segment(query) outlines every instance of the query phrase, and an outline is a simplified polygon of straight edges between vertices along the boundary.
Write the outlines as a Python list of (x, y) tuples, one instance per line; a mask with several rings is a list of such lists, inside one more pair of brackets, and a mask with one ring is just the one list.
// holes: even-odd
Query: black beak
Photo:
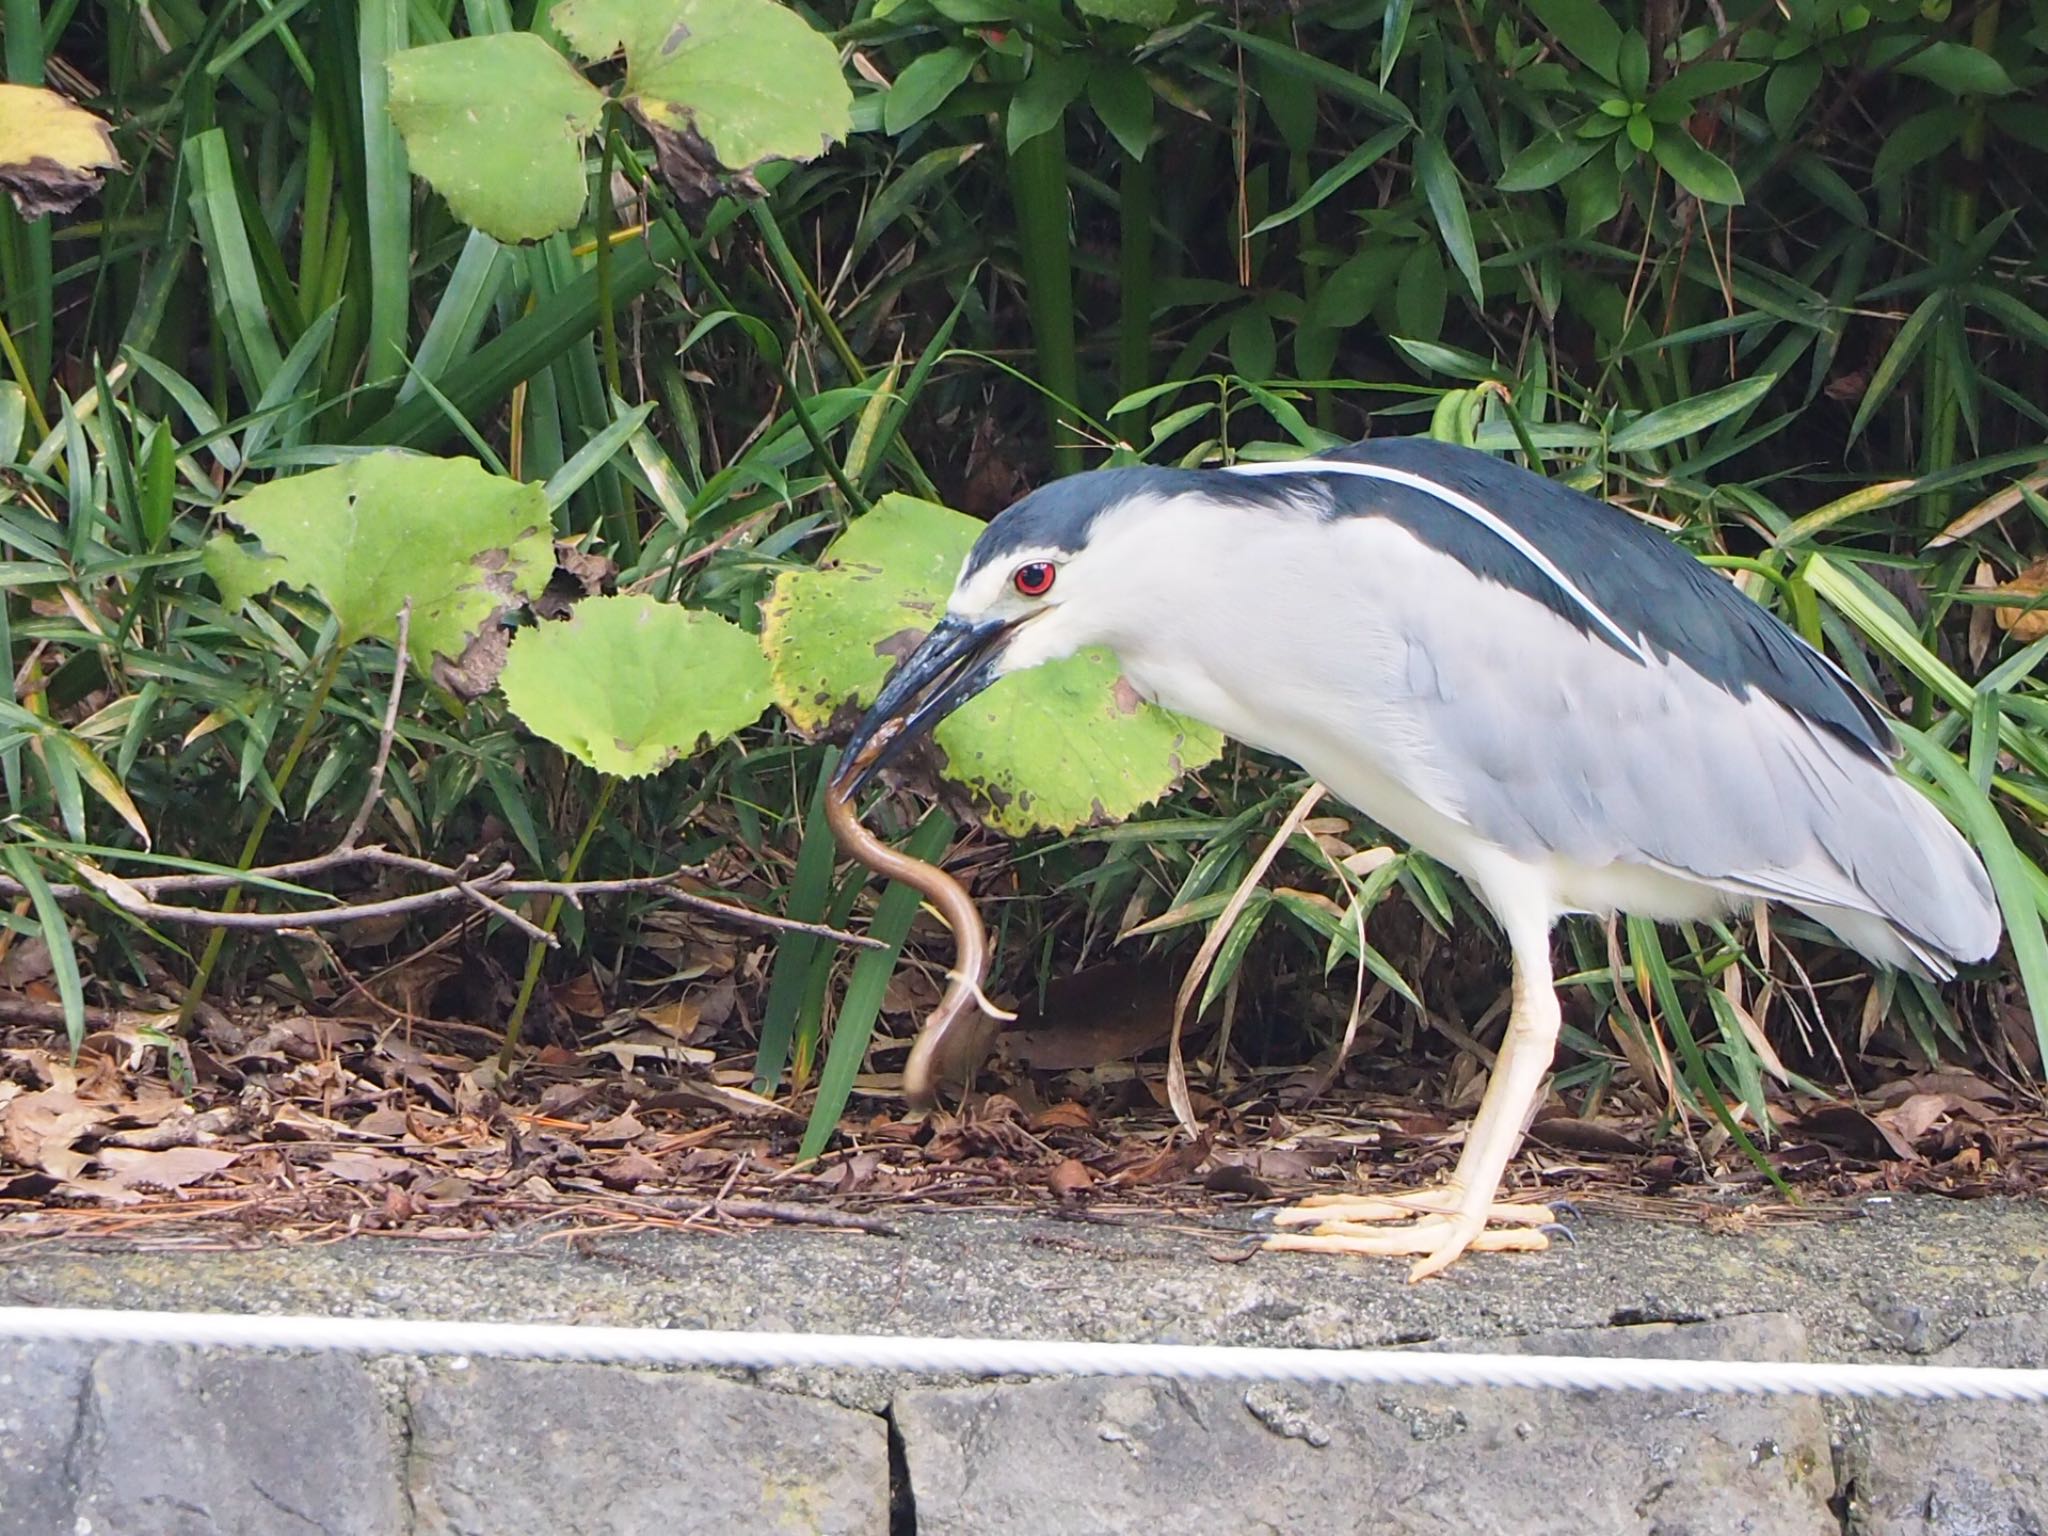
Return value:
[[(996, 668), (1015, 620), (966, 621), (947, 615), (889, 679), (845, 747), (833, 787), (850, 798), (867, 785), (878, 772), (921, 735), (996, 680)], [(880, 744), (865, 763), (862, 756), (879, 736)]]

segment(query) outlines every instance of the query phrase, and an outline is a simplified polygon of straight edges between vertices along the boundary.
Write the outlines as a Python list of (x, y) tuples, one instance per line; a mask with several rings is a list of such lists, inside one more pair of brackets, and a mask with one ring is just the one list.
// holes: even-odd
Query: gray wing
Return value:
[(1518, 856), (1556, 855), (1580, 865), (1648, 864), (1728, 890), (1779, 899), (1811, 912), (1859, 948), (1896, 964), (1901, 950), (1937, 975), (1995, 949), (2000, 925), (1988, 881), (1974, 853), (1934, 807), (1875, 753), (1756, 690), (1712, 682), (1677, 657), (1654, 656), (1646, 663), (1599, 643), (1519, 591), (1446, 571), (1460, 602), (1437, 585), (1404, 604), (1400, 627), (1408, 646), (1404, 715), (1432, 763), (1439, 808)]

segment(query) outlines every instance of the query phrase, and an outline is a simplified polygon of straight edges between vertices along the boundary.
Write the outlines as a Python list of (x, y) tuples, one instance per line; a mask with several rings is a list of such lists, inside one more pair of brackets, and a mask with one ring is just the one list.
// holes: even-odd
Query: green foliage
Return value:
[(500, 241), (531, 241), (570, 228), (587, 201), (582, 149), (611, 99), (654, 133), (664, 174), (689, 196), (730, 173), (743, 173), (771, 158), (809, 160), (848, 135), (850, 98), (831, 42), (775, 0), (559, 0), (548, 19), (580, 56), (597, 64), (623, 53), (626, 79), (615, 99), (590, 84), (545, 40), (535, 33), (500, 33), (435, 43), (395, 54), (390, 61), (391, 115), (404, 136), (414, 170), (441, 192), (457, 216)]
[(524, 631), (512, 645), (499, 681), (509, 707), (528, 728), (598, 772), (633, 779), (659, 771), (676, 758), (733, 735), (757, 719), (768, 704), (768, 667), (756, 638), (716, 615), (689, 611), (642, 596), (595, 597), (578, 604), (567, 621)]
[[(65, 88), (111, 126), (124, 169), (62, 220), (0, 210), (0, 641), (16, 695), (0, 714), (13, 928), (47, 934), (65, 1004), (208, 963), (103, 907), (67, 907), (43, 889), (75, 882), (69, 861), (268, 859), (330, 847), (370, 783), (400, 613), (422, 664), (527, 620), (520, 607), (563, 559), (551, 599), (614, 587), (695, 634), (767, 626), (774, 691), (797, 726), (747, 725), (734, 743), (593, 791), (586, 765), (618, 767), (732, 728), (739, 710), (554, 725), (582, 758), (521, 725), (501, 695), (463, 701), (413, 669), (373, 836), (426, 856), (460, 858), (495, 840), (552, 872), (641, 875), (716, 857), (738, 897), (816, 920), (913, 933), (818, 844), (815, 797), (826, 750), (799, 739), (872, 690), (930, 620), (972, 525), (1054, 470), (1098, 462), (1217, 463), (1429, 428), (1615, 497), (1739, 579), (1912, 723), (1912, 764), (1998, 864), (2011, 966), (1951, 991), (1862, 981), (1821, 933), (1781, 914), (1768, 967), (1742, 926), (1606, 936), (1590, 925), (1565, 939), (1577, 965), (1562, 1085), (1593, 1100), (1663, 1045), (1706, 1095), (1761, 1113), (1766, 1070), (1741, 1009), (1774, 1000), (1758, 1029), (1808, 1074), (1834, 1075), (1870, 996), (1891, 1010), (1871, 1050), (1902, 1058), (1981, 1050), (2014, 1074), (2038, 1065), (1977, 1026), (2015, 973), (2048, 1008), (2048, 695), (2040, 643), (1986, 615), (2048, 546), (2048, 35), (2038, 5), (1319, 1), (1240, 14), (1173, 0), (842, 0), (800, 14), (767, 2), (5, 8), (9, 82)], [(1237, 997), (1253, 1051), (1295, 1063), (1328, 1040), (1315, 1006), (1329, 969), (1361, 960), (1391, 994), (1470, 1021), (1493, 1002), (1495, 954), (1456, 883), (1360, 823), (1295, 837), (1245, 905), (1206, 985)], [(1232, 756), (1145, 821), (1024, 841), (1002, 906), (1001, 983), (1022, 990), (1124, 931), (1176, 944), (1216, 918), (1296, 798), (1287, 775)], [(828, 1043), (847, 968), (829, 945), (778, 945), (761, 1041), (763, 1089), (814, 1084), (829, 1060), (834, 1093), (859, 1070), (889, 966), (863, 958), (856, 1003)], [(989, 718), (995, 691), (941, 738), (999, 826), (1097, 818), (1092, 791), (1025, 812), (1018, 792), (1045, 772)], [(660, 978), (630, 901), (562, 912), (563, 953), (532, 951), (530, 978), (598, 957), (622, 986)], [(1076, 742), (1037, 743), (1111, 785), (1118, 816), (1173, 777), (1172, 725), (1091, 761)], [(349, 985), (302, 949), (251, 941), (250, 974)], [(692, 705), (745, 689), (676, 662), (621, 669), (672, 680)], [(476, 942), (515, 971), (526, 939), (495, 921)], [(441, 477), (383, 498), (334, 489), (405, 472)], [(618, 687), (548, 691), (588, 716), (621, 704)], [(590, 629), (588, 616), (521, 636), (515, 656)], [(361, 457), (367, 447), (471, 453), (476, 462)], [(1105, 674), (1074, 664), (1090, 708), (1116, 707)]]
[(623, 102), (652, 128), (679, 135), (695, 132), (723, 167), (744, 171), (769, 158), (811, 159), (848, 135), (850, 98), (833, 45), (793, 11), (771, 0), (562, 0), (551, 12), (552, 22), (584, 57), (596, 60), (623, 52), (626, 65)]
[[(969, 790), (988, 825), (1014, 835), (1040, 830), (1067, 831), (1120, 819), (1165, 794), (1185, 773), (1214, 759), (1223, 745), (1217, 732), (1141, 701), (1121, 685), (1114, 659), (1096, 651), (1004, 678), (937, 727), (943, 777)], [(943, 612), (957, 572), (982, 525), (949, 509), (903, 496), (889, 496), (826, 549), (818, 569), (784, 572), (764, 609), (764, 642), (772, 662), (777, 701), (798, 727), (815, 731), (839, 713), (871, 702), (888, 672)]]
[(401, 613), (409, 612), (410, 652), (423, 667), (460, 658), (480, 630), (515, 604), (538, 596), (553, 566), (543, 489), (490, 474), (472, 460), (441, 460), (385, 451), (260, 487), (222, 508), (227, 517), (257, 538), (267, 559), (254, 566), (243, 551), (209, 550), (225, 598), (243, 600), (279, 580), (317, 593), (337, 621), (339, 647), (372, 637), (396, 640)]
[(599, 121), (604, 99), (557, 51), (532, 33), (514, 33), (455, 40), (401, 53), (391, 63), (391, 113), (405, 139), (413, 169), (445, 196), (456, 216), (502, 241), (531, 241), (571, 226), (582, 212), (588, 195), (581, 149)]

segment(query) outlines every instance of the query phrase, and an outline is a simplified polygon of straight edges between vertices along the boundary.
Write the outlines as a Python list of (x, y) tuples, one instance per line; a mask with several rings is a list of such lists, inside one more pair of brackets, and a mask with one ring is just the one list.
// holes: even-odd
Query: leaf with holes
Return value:
[(244, 599), (279, 583), (315, 592), (334, 614), (343, 646), (368, 637), (396, 640), (400, 612), (410, 603), (409, 652), (420, 667), (445, 673), (501, 615), (542, 592), (554, 566), (549, 515), (542, 487), (491, 474), (472, 459), (438, 459), (387, 449), (304, 475), (273, 481), (225, 506), (225, 516), (259, 540), (264, 565), (242, 558), (248, 546), (208, 549), (208, 565), (226, 596)]
[(582, 57), (596, 62), (624, 53), (626, 68), (625, 99), (656, 138), (666, 176), (676, 156), (714, 172), (743, 171), (769, 158), (811, 160), (847, 137), (851, 126), (851, 98), (833, 41), (796, 12), (771, 0), (561, 0), (549, 18)]
[(440, 192), (459, 219), (508, 243), (538, 240), (574, 225), (586, 202), (583, 143), (597, 126), (604, 98), (560, 53), (531, 32), (470, 37), (406, 50), (390, 60), (390, 112), (403, 137), (413, 170)]
[(638, 777), (656, 772), (676, 758), (728, 737), (756, 720), (771, 701), (768, 666), (756, 637), (721, 617), (633, 595), (590, 598), (577, 604), (568, 619), (523, 631), (513, 642), (499, 682), (509, 706), (527, 727), (598, 771), (620, 777)]
[[(1120, 819), (1167, 792), (1184, 772), (1213, 759), (1222, 747), (1218, 732), (1143, 702), (1122, 682), (1113, 658), (1097, 650), (1004, 678), (937, 727), (942, 778), (967, 790), (977, 812), (991, 826), (1014, 835), (1038, 829), (1063, 830)], [(892, 494), (835, 540), (817, 569), (785, 572), (764, 607), (764, 634), (778, 703), (798, 728), (812, 732), (846, 721), (873, 699), (898, 660), (912, 650), (942, 613), (957, 573), (983, 524), (936, 504)]]

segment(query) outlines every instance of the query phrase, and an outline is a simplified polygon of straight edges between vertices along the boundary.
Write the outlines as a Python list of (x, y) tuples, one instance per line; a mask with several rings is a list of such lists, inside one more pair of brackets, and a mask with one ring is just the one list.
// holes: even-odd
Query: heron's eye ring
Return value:
[(1056, 576), (1056, 566), (1050, 562), (1037, 561), (1027, 563), (1017, 568), (1012, 577), (1014, 588), (1024, 596), (1032, 598), (1042, 597), (1052, 589)]

